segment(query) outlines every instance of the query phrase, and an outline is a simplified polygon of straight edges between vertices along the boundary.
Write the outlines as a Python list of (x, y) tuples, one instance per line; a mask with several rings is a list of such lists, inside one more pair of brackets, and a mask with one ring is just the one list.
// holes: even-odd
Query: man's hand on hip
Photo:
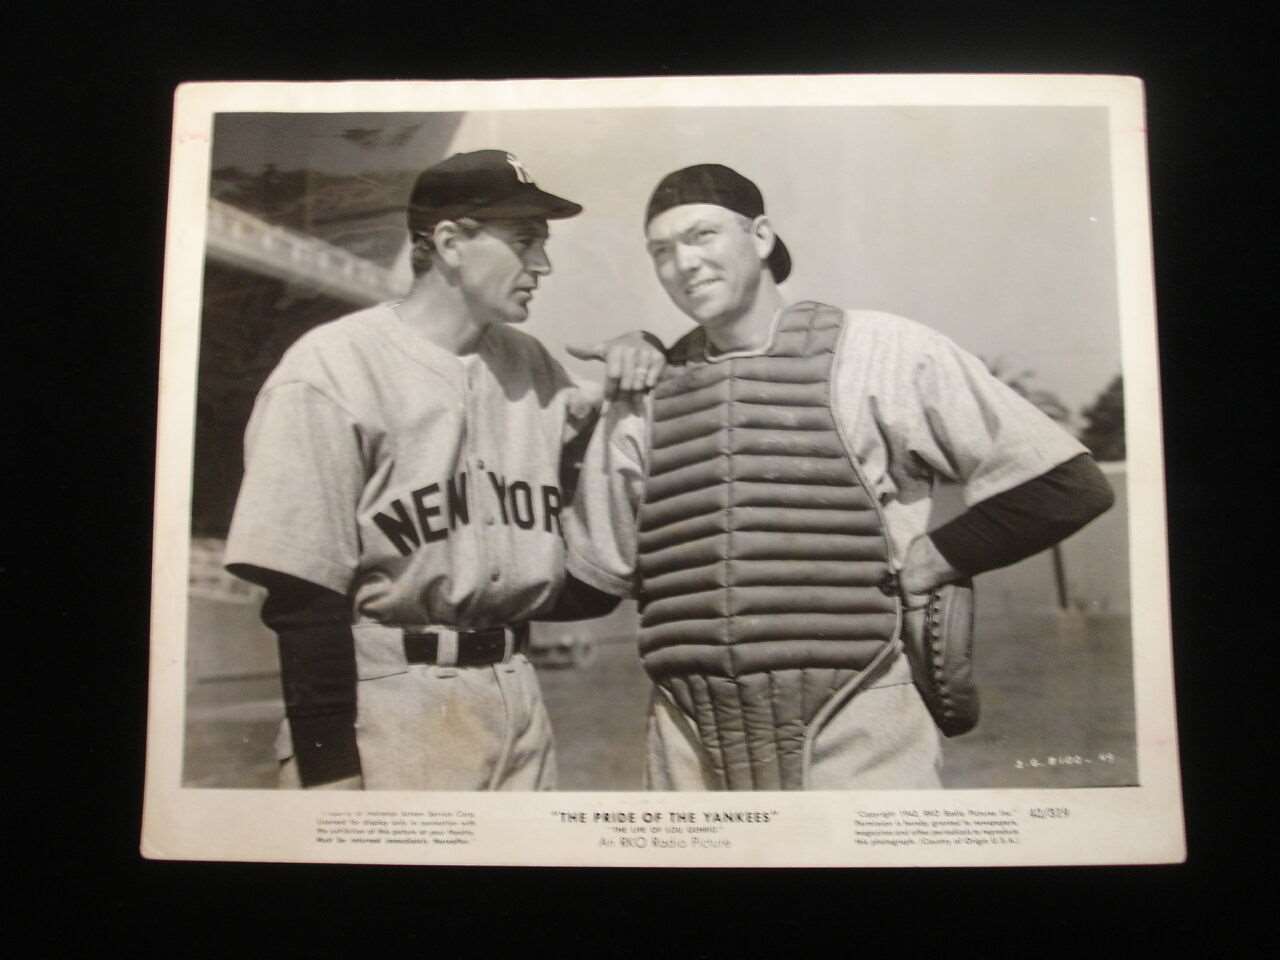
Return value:
[(928, 535), (922, 535), (911, 541), (898, 579), (908, 607), (913, 608), (925, 605), (929, 593), (938, 587), (963, 578), (964, 574), (951, 565), (932, 542)]

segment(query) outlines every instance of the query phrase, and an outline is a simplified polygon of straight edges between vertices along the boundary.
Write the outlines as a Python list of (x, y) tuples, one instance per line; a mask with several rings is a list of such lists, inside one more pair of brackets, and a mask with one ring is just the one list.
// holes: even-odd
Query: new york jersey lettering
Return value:
[[(400, 555), (407, 557), (429, 544), (447, 539), (460, 527), (470, 526), (471, 506), (480, 507), (482, 517), (499, 517), (502, 525), (560, 535), (561, 490), (553, 485), (536, 485), (521, 479), (509, 481), (504, 477), (487, 471), (490, 490), (470, 486), (465, 471), (442, 482), (435, 482), (415, 488), (388, 501), (371, 519)], [(481, 502), (473, 503), (471, 496), (480, 496)]]

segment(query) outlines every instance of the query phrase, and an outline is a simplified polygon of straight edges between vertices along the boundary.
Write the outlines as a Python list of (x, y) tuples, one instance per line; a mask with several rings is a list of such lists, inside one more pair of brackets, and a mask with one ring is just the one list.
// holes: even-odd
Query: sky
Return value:
[(758, 183), (774, 228), (786, 241), (795, 263), (783, 296), (896, 313), (930, 325), (971, 351), (1016, 371), (1034, 371), (1034, 385), (1055, 392), (1075, 411), (1097, 396), (1121, 367), (1106, 112), (1094, 107), (933, 106), (929, 107), (828, 106), (810, 107), (513, 110), (381, 115), (243, 115), (220, 122), (212, 160), (252, 168), (267, 160), (286, 170), (304, 164), (334, 172), (364, 172), (371, 166), (420, 169), (455, 151), (497, 147), (515, 153), (540, 187), (582, 203), (582, 216), (552, 223), (549, 251), (554, 268), (533, 301), (527, 328), (576, 373), (591, 369), (562, 352), (564, 343), (596, 340), (636, 328), (651, 330), (669, 343), (692, 326), (661, 291), (644, 248), (642, 214), (650, 192), (663, 175), (685, 164), (724, 162)]
[(792, 253), (795, 268), (782, 290), (789, 300), (818, 299), (845, 307), (884, 310), (929, 324), (977, 354), (1035, 374), (1035, 384), (1058, 393), (1073, 410), (1093, 400), (1121, 367), (1105, 110), (1085, 107), (772, 107), (475, 112), (464, 115), (450, 143), (451, 152), (497, 146), (517, 154), (539, 186), (584, 204), (581, 217), (553, 223), (549, 250), (556, 271), (537, 294), (528, 328), (554, 348), (566, 341), (598, 338), (641, 326), (670, 341), (691, 327), (661, 291), (644, 248), (642, 216), (649, 194), (663, 174), (692, 163), (723, 162), (758, 183), (773, 225)]

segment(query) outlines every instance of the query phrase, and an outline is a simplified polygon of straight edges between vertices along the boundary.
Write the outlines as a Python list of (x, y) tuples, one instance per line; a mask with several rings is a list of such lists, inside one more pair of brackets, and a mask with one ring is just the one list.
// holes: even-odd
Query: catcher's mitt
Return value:
[(906, 617), (903, 633), (904, 646), (912, 667), (914, 682), (939, 729), (948, 737), (966, 733), (977, 725), (979, 714), (979, 698), (972, 671), (974, 606), (972, 580), (962, 580), (931, 591), (924, 613), (922, 628), (917, 618)]

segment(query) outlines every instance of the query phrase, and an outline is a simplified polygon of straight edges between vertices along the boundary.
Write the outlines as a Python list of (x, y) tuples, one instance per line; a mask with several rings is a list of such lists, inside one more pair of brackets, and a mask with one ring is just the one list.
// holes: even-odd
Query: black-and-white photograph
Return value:
[(214, 109), (203, 181), (201, 259), (191, 432), (185, 635), (168, 650), (181, 664), (180, 786), (183, 791), (519, 791), (669, 793), (798, 791), (944, 791), (1068, 792), (1144, 786), (1132, 595), (1130, 368), (1146, 334), (1126, 334), (1119, 251), (1114, 122), (1105, 104), (933, 102), (650, 105), (502, 104), (481, 109), (351, 109)]

